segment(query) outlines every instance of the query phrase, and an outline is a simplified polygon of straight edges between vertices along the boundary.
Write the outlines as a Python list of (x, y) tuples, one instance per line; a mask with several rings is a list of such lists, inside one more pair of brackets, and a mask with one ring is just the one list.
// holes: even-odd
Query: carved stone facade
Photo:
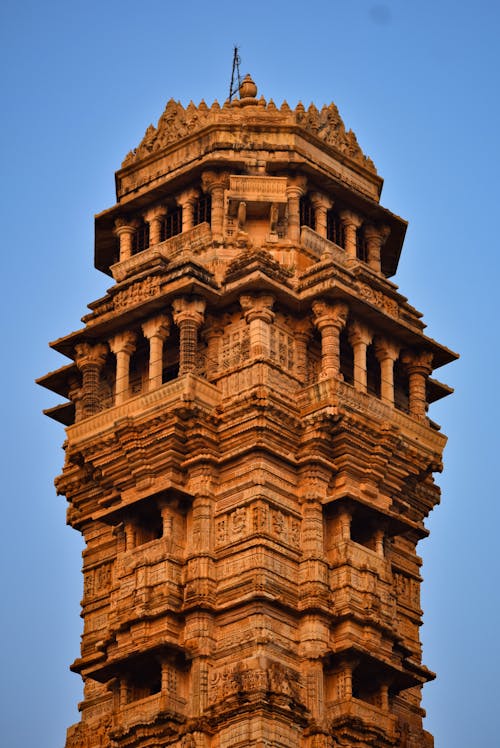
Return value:
[(55, 485), (69, 502), (68, 522), (85, 537), (82, 652), (72, 667), (86, 683), (80, 722), (68, 729), (67, 748), (334, 748), (432, 747), (433, 740), (422, 728), (421, 688), (434, 675), (421, 663), (418, 540), (426, 535), (424, 520), (440, 498), (432, 474), (440, 469), (445, 438), (428, 416), (428, 404), (451, 391), (429, 374), (456, 355), (424, 335), (421, 317), (388, 279), (396, 270), (406, 224), (379, 204), (381, 180), (334, 108), (278, 107), (256, 96), (256, 85), (247, 77), (237, 100), (210, 107), (169, 103), (156, 128), (151, 127), (117, 174), (117, 205), (96, 217), (96, 266), (116, 281), (105, 297), (91, 304), (83, 328), (51, 344), (72, 362), (38, 381), (68, 399), (47, 413), (66, 425), (65, 464)]

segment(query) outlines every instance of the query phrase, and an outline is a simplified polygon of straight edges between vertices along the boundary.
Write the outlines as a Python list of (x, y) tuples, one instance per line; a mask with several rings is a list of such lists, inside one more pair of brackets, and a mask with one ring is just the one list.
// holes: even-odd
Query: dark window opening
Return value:
[(149, 224), (143, 221), (137, 228), (133, 235), (132, 242), (132, 254), (136, 254), (143, 251), (149, 247)]
[(404, 367), (398, 359), (394, 365), (394, 403), (396, 408), (404, 412), (409, 413), (409, 387), (408, 376)]
[(135, 547), (139, 546), (157, 539), (161, 538), (163, 534), (163, 523), (161, 513), (155, 501), (149, 500), (138, 506), (135, 511), (133, 520), (135, 535)]
[(347, 332), (345, 329), (340, 332), (340, 372), (345, 382), (352, 384), (354, 380), (354, 357), (353, 350), (349, 342)]
[(182, 207), (179, 206), (168, 213), (163, 217), (160, 228), (160, 241), (162, 242), (182, 232)]
[(148, 657), (132, 663), (129, 667), (130, 668), (125, 678), (127, 690), (127, 702), (132, 702), (161, 692), (161, 664), (152, 657)]
[(381, 390), (381, 383), (380, 364), (376, 357), (373, 344), (371, 344), (367, 347), (366, 356), (367, 378), (367, 392), (380, 398)]
[(364, 233), (364, 228), (365, 227), (361, 226), (356, 229), (356, 258), (364, 262), (367, 262), (368, 258), (367, 244), (366, 239)]
[(315, 214), (313, 206), (310, 200), (307, 196), (303, 196), (305, 197), (300, 198), (300, 226), (304, 225), (309, 227), (314, 230), (316, 226), (315, 219)]
[(204, 222), (211, 223), (211, 196), (207, 194), (208, 195), (202, 195), (196, 202), (194, 206), (193, 219), (193, 225), (195, 226), (200, 224)]
[(179, 368), (179, 362), (176, 363), (163, 368), (162, 380), (164, 384), (165, 383), (173, 380), (178, 378)]
[(380, 688), (375, 675), (358, 668), (353, 672), (352, 679), (352, 696), (375, 706), (380, 706)]
[(373, 528), (370, 522), (366, 518), (354, 516), (351, 521), (351, 530), (350, 532), (352, 541), (371, 550), (375, 550), (375, 540)]
[(327, 239), (343, 249), (345, 247), (344, 228), (341, 220), (338, 214), (333, 209), (327, 210)]

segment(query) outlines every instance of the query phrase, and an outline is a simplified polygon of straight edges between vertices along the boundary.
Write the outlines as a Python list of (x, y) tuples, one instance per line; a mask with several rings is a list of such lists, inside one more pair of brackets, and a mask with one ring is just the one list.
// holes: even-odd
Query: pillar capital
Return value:
[(166, 206), (162, 205), (156, 205), (151, 207), (142, 214), (145, 221), (150, 224), (155, 221), (159, 221), (166, 215), (167, 211)]
[(156, 337), (164, 340), (168, 337), (170, 330), (170, 322), (167, 315), (163, 314), (148, 320), (142, 324), (142, 330), (145, 337), (150, 340), (151, 338)]
[(399, 355), (400, 347), (396, 344), (382, 337), (377, 337), (374, 342), (374, 349), (376, 357), (379, 362), (386, 360), (396, 361)]
[(204, 299), (195, 297), (191, 298), (184, 297), (180, 297), (172, 301), (173, 318), (176, 325), (182, 324), (185, 320), (189, 320), (195, 323), (198, 328), (203, 323), (206, 304)]
[(123, 352), (130, 355), (135, 351), (137, 339), (137, 334), (131, 331), (124, 331), (117, 334), (107, 342), (112, 352), (116, 355)]
[(327, 327), (335, 327), (340, 330), (346, 325), (349, 310), (348, 305), (343, 302), (337, 302), (331, 303), (321, 300), (317, 300), (312, 303), (312, 308), (314, 316), (314, 323), (320, 331)]
[(305, 193), (307, 188), (307, 180), (305, 176), (299, 175), (298, 176), (290, 177), (288, 179), (286, 190), (288, 198), (298, 198), (302, 197)]
[(106, 360), (108, 349), (106, 343), (91, 344), (87, 342), (79, 343), (75, 346), (75, 362), (80, 370), (81, 370), (90, 365), (101, 369)]
[(212, 170), (207, 170), (202, 173), (202, 187), (203, 191), (212, 194), (212, 192), (218, 188), (221, 189), (227, 189), (229, 186), (229, 172), (219, 172)]
[(432, 368), (433, 354), (429, 351), (416, 351), (404, 350), (401, 355), (401, 361), (405, 366), (409, 374), (415, 374), (430, 375), (432, 372), (433, 366)]
[(307, 317), (298, 321), (295, 325), (295, 336), (300, 338), (304, 338), (307, 340), (310, 338), (313, 332), (314, 326), (311, 320)]
[(256, 319), (260, 319), (270, 324), (273, 320), (275, 315), (272, 311), (272, 307), (274, 303), (274, 297), (271, 295), (261, 295), (257, 296), (248, 294), (240, 296), (240, 304), (243, 310), (245, 316), (245, 320), (249, 323)]
[(350, 210), (343, 210), (339, 212), (339, 216), (345, 227), (346, 226), (353, 226), (357, 228), (362, 225), (363, 219), (357, 214)]
[(310, 193), (310, 199), (313, 206), (314, 210), (322, 209), (326, 211), (333, 207), (333, 200), (322, 193), (317, 191)]
[(200, 190), (195, 188), (188, 188), (182, 192), (176, 197), (176, 201), (178, 205), (182, 207), (189, 206), (193, 206), (198, 199), (200, 194)]
[(365, 226), (364, 233), (367, 240), (373, 240), (379, 242), (380, 246), (384, 244), (390, 234), (390, 229), (387, 225), (382, 225), (366, 224)]
[(372, 342), (373, 334), (367, 326), (358, 320), (353, 320), (348, 327), (348, 334), (349, 342), (353, 347), (360, 343), (367, 346)]
[(133, 235), (137, 227), (138, 223), (135, 219), (130, 219), (123, 217), (117, 217), (114, 222), (114, 231), (115, 236), (119, 237), (124, 234), (128, 234)]

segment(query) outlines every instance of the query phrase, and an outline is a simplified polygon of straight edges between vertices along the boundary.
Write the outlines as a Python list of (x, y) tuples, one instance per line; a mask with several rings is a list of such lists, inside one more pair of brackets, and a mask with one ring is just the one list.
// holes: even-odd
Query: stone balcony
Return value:
[(144, 270), (159, 264), (163, 264), (179, 257), (183, 254), (196, 254), (211, 243), (212, 235), (209, 223), (202, 223), (189, 230), (168, 239), (126, 259), (113, 264), (110, 268), (113, 277), (118, 283)]
[(368, 417), (380, 422), (387, 422), (398, 427), (402, 435), (410, 441), (416, 443), (420, 449), (425, 449), (440, 456), (446, 443), (446, 437), (431, 427), (427, 419), (421, 420), (399, 410), (368, 393), (359, 391), (346, 382), (331, 378), (321, 380), (303, 389), (300, 394), (298, 400), (303, 416), (311, 415), (320, 411), (338, 413), (339, 409), (346, 409), (354, 413), (364, 420)]
[(353, 698), (347, 699), (327, 705), (327, 714), (332, 728), (340, 728), (344, 726), (349, 726), (350, 731), (353, 724), (363, 733), (367, 732), (383, 733), (384, 737), (390, 743), (395, 743), (397, 736), (397, 720), (396, 716), (369, 703), (359, 699)]
[(220, 392), (214, 385), (192, 373), (183, 376), (171, 381), (152, 391), (131, 398), (122, 404), (111, 407), (85, 419), (67, 428), (68, 444), (73, 447), (80, 443), (114, 429), (115, 425), (122, 419), (137, 419), (142, 421), (150, 415), (157, 416), (159, 412), (183, 408), (190, 408), (196, 406), (210, 410), (219, 404), (220, 398)]
[(356, 260), (349, 259), (344, 249), (319, 234), (308, 226), (302, 226), (300, 237), (301, 245), (306, 248), (311, 255), (317, 260), (332, 259), (344, 268), (357, 264)]

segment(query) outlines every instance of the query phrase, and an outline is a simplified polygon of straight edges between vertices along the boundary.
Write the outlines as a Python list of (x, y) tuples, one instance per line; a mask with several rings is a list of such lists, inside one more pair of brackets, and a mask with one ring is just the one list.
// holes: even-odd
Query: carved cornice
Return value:
[(301, 102), (292, 110), (285, 100), (279, 109), (272, 100), (268, 102), (261, 98), (258, 106), (221, 106), (216, 100), (209, 108), (203, 100), (197, 107), (192, 101), (186, 108), (180, 102), (170, 99), (156, 126), (150, 125), (138, 147), (128, 153), (122, 165), (124, 167), (134, 164), (154, 153), (210, 125), (240, 125), (250, 117), (254, 123), (259, 121), (270, 126), (298, 126), (307, 133), (338, 149), (341, 153), (370, 171), (376, 173), (373, 161), (364, 155), (352, 130), (347, 131), (334, 103), (319, 110), (313, 103), (306, 110)]

